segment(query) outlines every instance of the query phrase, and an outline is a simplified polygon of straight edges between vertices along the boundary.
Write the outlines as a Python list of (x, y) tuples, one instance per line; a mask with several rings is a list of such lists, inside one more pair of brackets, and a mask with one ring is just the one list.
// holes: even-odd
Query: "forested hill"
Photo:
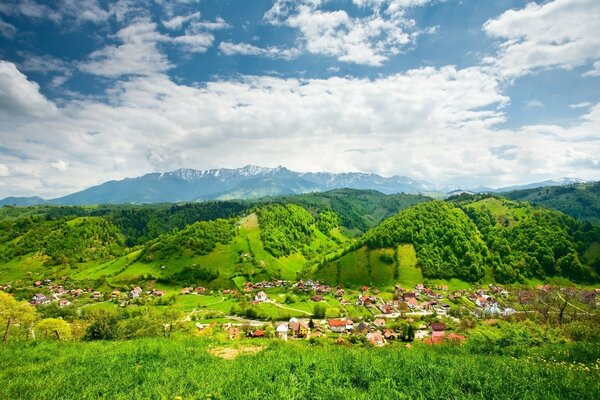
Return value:
[(343, 189), (329, 192), (247, 201), (225, 201), (175, 205), (66, 207), (62, 206), (0, 207), (0, 283), (48, 277), (66, 277), (109, 285), (156, 279), (174, 285), (196, 282), (217, 287), (233, 287), (246, 280), (312, 277), (331, 283), (356, 285), (373, 283), (382, 286), (413, 280), (458, 278), (464, 281), (495, 281), (512, 283), (558, 276), (580, 282), (597, 281), (600, 268), (600, 227), (573, 218), (562, 213), (499, 197), (480, 195), (462, 195), (445, 202), (414, 195), (384, 195), (378, 192)]
[[(600, 270), (600, 228), (577, 220), (557, 211), (534, 207), (528, 204), (490, 196), (464, 196), (461, 202), (434, 201), (413, 206), (387, 219), (364, 235), (356, 245), (338, 256), (329, 259), (317, 269), (316, 275), (341, 282), (353, 275), (348, 271), (353, 268), (367, 272), (371, 280), (390, 283), (403, 277), (401, 246), (408, 245), (412, 246), (416, 254), (415, 265), (425, 278), (454, 278), (474, 282), (486, 278), (505, 283), (524, 283), (530, 279), (560, 276), (579, 282), (597, 281)], [(373, 261), (388, 260), (387, 275), (373, 274)]]
[(503, 195), (511, 200), (527, 201), (535, 205), (555, 209), (581, 220), (588, 221), (596, 224), (600, 224), (600, 182), (593, 183), (584, 183), (565, 186), (547, 187), (509, 192)]

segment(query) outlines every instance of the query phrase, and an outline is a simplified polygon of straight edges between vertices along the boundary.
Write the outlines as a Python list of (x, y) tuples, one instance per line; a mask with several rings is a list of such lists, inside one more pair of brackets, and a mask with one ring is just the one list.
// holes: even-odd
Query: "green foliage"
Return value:
[(36, 338), (52, 339), (59, 340), (69, 340), (72, 334), (71, 330), (71, 326), (65, 321), (61, 318), (45, 318), (36, 324), (35, 329), (36, 334)]
[(162, 279), (161, 282), (168, 283), (176, 284), (180, 284), (186, 286), (193, 286), (197, 285), (201, 283), (207, 283), (212, 281), (218, 278), (218, 274), (212, 271), (202, 267), (196, 266), (186, 266), (180, 271), (172, 275), (167, 279)]
[(110, 310), (104, 310), (100, 309), (87, 315), (86, 316), (90, 323), (86, 329), (84, 339), (87, 340), (113, 340), (118, 338), (118, 324), (117, 312)]
[(470, 331), (467, 345), (469, 350), (476, 353), (493, 354), (522, 354), (532, 347), (539, 347), (546, 344), (565, 342), (560, 331), (546, 326), (542, 326), (529, 321), (508, 323), (501, 321), (492, 326), (482, 325)]
[(186, 254), (203, 255), (207, 254), (214, 249), (217, 243), (228, 244), (234, 236), (234, 220), (217, 219), (213, 221), (200, 221), (187, 226), (183, 230), (161, 236), (152, 243), (147, 246), (142, 253), (141, 259), (145, 261), (162, 260), (166, 260), (170, 257), (177, 254)]
[(28, 218), (2, 222), (6, 228), (3, 237), (5, 241), (13, 241), (0, 246), (0, 259), (9, 260), (15, 257), (34, 252), (38, 252), (48, 257), (46, 264), (53, 265), (79, 263), (94, 261), (105, 261), (123, 254), (124, 238), (116, 226), (103, 219), (94, 217), (84, 217), (79, 219), (68, 220), (63, 218), (55, 220), (32, 219)]
[(261, 239), (263, 242), (265, 250), (275, 257), (280, 257), (287, 256), (295, 252), (302, 252), (305, 245), (309, 245), (313, 236), (312, 226), (315, 221), (311, 214), (303, 208), (297, 205), (289, 204), (284, 206), (276, 204), (258, 208), (257, 213), (259, 220), (261, 232)]
[(328, 235), (332, 229), (339, 227), (341, 222), (339, 216), (334, 212), (330, 210), (324, 210), (318, 213), (317, 220), (317, 228), (322, 232)]
[(432, 201), (409, 208), (386, 220), (378, 226), (365, 234), (364, 241), (370, 248), (376, 248), (395, 247), (400, 244), (412, 243), (416, 250), (419, 264), (424, 276), (436, 278), (450, 278), (455, 277), (469, 281), (476, 281), (482, 278), (485, 272), (484, 263), (487, 253), (487, 249), (472, 221), (466, 216), (462, 210), (442, 201)]
[(578, 219), (596, 224), (600, 224), (600, 181), (595, 183), (579, 184), (566, 186), (535, 188), (536, 189), (521, 190), (507, 193), (503, 195), (514, 200), (527, 201), (533, 204), (558, 210), (566, 214)]
[(598, 229), (577, 221), (573, 218), (556, 211), (543, 209), (536, 209), (518, 204), (513, 204), (500, 199), (491, 198), (486, 200), (462, 205), (465, 211), (478, 227), (491, 252), (490, 262), (494, 269), (495, 278), (500, 282), (510, 283), (534, 277), (539, 278), (550, 276), (564, 276), (576, 281), (589, 281), (597, 279), (592, 269), (581, 261), (585, 250), (595, 242), (600, 241), (600, 233)]
[[(387, 195), (373, 190), (340, 189), (320, 193), (312, 193), (295, 196), (284, 196), (274, 199), (270, 199), (271, 202), (298, 204), (316, 213), (331, 209), (338, 217), (342, 226), (357, 233), (361, 233), (375, 226), (385, 218), (413, 205), (432, 200), (425, 196), (400, 193), (400, 194)], [(324, 233), (328, 232), (320, 229)]]

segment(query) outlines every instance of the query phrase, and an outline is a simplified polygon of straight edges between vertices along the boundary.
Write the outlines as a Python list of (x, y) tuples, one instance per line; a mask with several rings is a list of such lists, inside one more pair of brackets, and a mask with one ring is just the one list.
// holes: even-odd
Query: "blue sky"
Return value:
[(246, 165), (283, 166), (300, 171), (358, 171), (407, 176), (439, 184), (500, 186), (566, 176), (600, 180), (600, 3), (596, 0), (512, 1), (444, 0), (184, 0), (180, 1), (8, 0), (0, 4), (0, 195), (57, 197), (108, 180), (182, 168), (203, 169)]

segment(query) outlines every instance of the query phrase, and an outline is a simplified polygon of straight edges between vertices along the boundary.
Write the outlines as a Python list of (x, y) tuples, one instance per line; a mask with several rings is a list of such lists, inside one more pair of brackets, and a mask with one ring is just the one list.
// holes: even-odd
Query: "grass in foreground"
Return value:
[[(559, 363), (550, 364), (523, 357), (473, 355), (461, 348), (438, 347), (430, 348), (416, 346), (410, 349), (399, 347), (383, 349), (328, 346), (307, 347), (305, 343), (290, 343), (256, 340), (246, 340), (222, 343), (198, 338), (182, 339), (150, 339), (125, 342), (65, 343), (36, 342), (7, 344), (0, 349), (0, 399), (173, 399), (180, 395), (183, 399), (471, 399), (538, 399), (594, 398), (600, 391), (598, 369), (573, 368)], [(220, 358), (223, 353), (234, 354), (233, 359)], [(256, 351), (245, 351), (252, 345)]]

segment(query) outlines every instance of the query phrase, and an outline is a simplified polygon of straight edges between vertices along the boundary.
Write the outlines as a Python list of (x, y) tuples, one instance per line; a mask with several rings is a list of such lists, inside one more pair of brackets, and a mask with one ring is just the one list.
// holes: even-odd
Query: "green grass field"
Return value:
[[(190, 338), (186, 339), (150, 339), (118, 342), (70, 343), (43, 342), (11, 343), (0, 348), (0, 399), (128, 399), (424, 399), (593, 399), (600, 393), (600, 376), (597, 369), (574, 368), (568, 364), (542, 362), (539, 358), (515, 358), (504, 356), (475, 355), (456, 347), (430, 347), (416, 346), (410, 349), (400, 346), (377, 349), (327, 345), (307, 347), (307, 342), (287, 342), (256, 340), (229, 341)], [(237, 358), (225, 359), (216, 355), (235, 355), (242, 352)]]

